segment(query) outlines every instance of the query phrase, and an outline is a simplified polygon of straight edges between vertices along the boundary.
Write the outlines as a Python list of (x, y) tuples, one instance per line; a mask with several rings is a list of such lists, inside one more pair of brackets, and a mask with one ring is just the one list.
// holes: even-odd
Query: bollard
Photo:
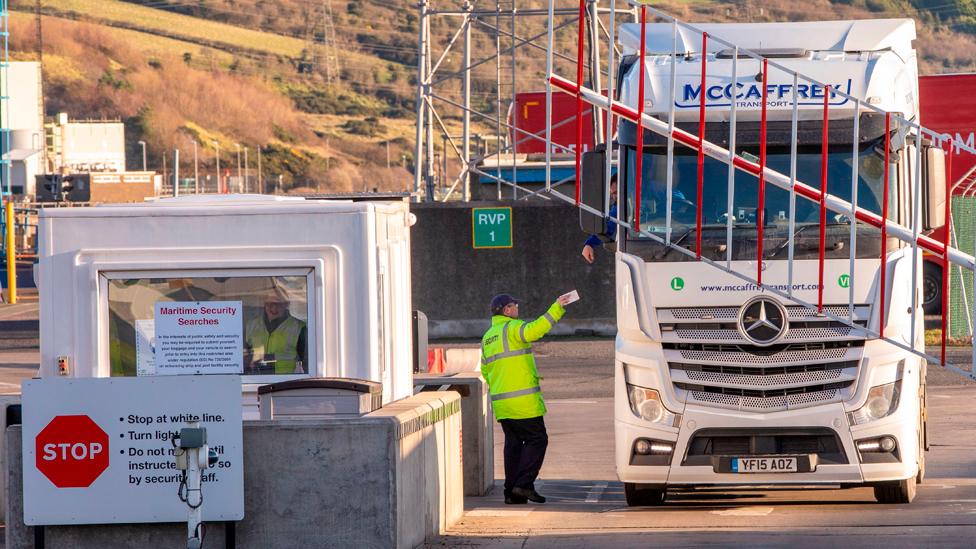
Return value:
[(16, 259), (14, 213), (14, 205), (12, 200), (8, 198), (5, 207), (5, 238), (6, 258), (8, 285), (8, 304), (17, 304), (16, 279)]

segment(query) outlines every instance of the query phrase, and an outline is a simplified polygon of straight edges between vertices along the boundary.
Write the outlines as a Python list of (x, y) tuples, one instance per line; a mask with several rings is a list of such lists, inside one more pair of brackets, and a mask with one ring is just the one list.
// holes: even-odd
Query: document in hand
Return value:
[(580, 300), (579, 294), (576, 289), (559, 297), (565, 297), (569, 299), (567, 305), (575, 302)]

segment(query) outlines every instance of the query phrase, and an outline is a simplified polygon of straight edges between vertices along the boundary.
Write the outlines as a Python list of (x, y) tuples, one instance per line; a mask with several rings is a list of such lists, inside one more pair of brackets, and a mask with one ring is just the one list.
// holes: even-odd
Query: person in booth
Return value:
[(564, 305), (570, 302), (568, 295), (560, 296), (543, 315), (531, 322), (519, 320), (518, 303), (511, 295), (499, 294), (491, 300), (492, 324), (482, 339), (481, 372), (487, 383), (494, 415), (501, 425), (505, 434), (504, 453), (505, 482), (504, 490), (505, 504), (525, 504), (528, 500), (542, 504), (547, 500), (535, 490), (534, 483), (542, 466), (548, 443), (548, 438), (543, 416), (546, 412), (531, 344), (546, 335), (565, 313)]
[(307, 342), (307, 324), (291, 315), (289, 309), (290, 304), (285, 293), (275, 287), (264, 296), (263, 313), (249, 321), (246, 326), (245, 337), (245, 374), (286, 374), (305, 373)]

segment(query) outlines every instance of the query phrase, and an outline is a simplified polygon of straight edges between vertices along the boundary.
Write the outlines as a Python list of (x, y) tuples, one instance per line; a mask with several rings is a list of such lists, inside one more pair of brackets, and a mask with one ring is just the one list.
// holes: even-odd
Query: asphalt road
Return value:
[[(498, 488), (487, 497), (466, 499), (466, 514), (448, 535), (427, 547), (546, 549), (668, 547), (762, 547), (820, 548), (829, 546), (906, 548), (927, 547), (975, 547), (976, 534), (976, 415), (971, 404), (976, 400), (976, 384), (955, 374), (933, 367), (929, 372), (932, 449), (927, 456), (927, 477), (912, 505), (882, 505), (875, 502), (871, 488), (798, 490), (772, 489), (757, 491), (715, 490), (671, 494), (664, 508), (628, 508), (614, 470), (612, 443), (612, 341), (558, 341), (537, 345), (538, 362), (549, 410), (546, 417), (551, 443), (538, 490), (550, 499), (545, 505), (505, 506)], [(500, 481), (502, 468), (500, 428), (495, 430), (495, 469)], [(950, 357), (968, 362), (970, 348), (956, 348)]]

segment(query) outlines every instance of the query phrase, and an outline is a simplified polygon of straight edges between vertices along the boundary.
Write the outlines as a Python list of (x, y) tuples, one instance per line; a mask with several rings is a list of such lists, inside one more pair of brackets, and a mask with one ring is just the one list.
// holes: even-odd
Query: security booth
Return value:
[(355, 378), (380, 384), (383, 404), (412, 395), (410, 246), (409, 229), (415, 219), (404, 202), (333, 202), (250, 195), (180, 197), (139, 204), (41, 210), (39, 217), (39, 264), (34, 275), (40, 291), (41, 377), (116, 377), (236, 373), (241, 375), (245, 419), (258, 419), (258, 386), (308, 378)]

